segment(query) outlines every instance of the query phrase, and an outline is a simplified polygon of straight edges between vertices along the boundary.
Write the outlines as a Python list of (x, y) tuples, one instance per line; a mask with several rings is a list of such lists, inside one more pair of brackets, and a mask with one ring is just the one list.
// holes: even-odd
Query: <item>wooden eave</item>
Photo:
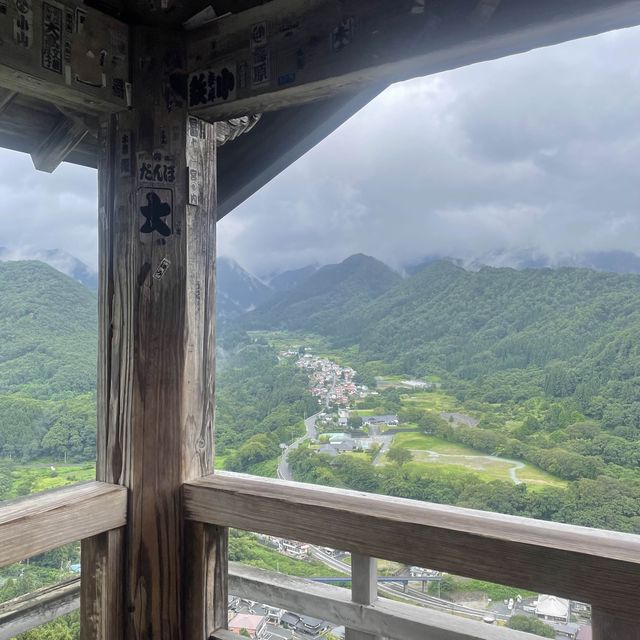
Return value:
[[(238, 113), (263, 112), (262, 120), (246, 135), (218, 150), (219, 218), (225, 215), (334, 130), (392, 82), (514, 54), (535, 48), (640, 23), (640, 1), (633, 0), (518, 0), (426, 0), (425, 7), (435, 15), (433, 44), (418, 53), (412, 45), (405, 53), (391, 52), (390, 63), (379, 70), (348, 73), (334, 84), (323, 80), (300, 87), (279, 87), (265, 95), (238, 101)], [(255, 19), (278, 15), (278, 7), (291, 6), (293, 11), (317, 10), (322, 0), (225, 0), (180, 2), (100, 0), (84, 4), (124, 23), (154, 25), (174, 31), (181, 28), (183, 21), (211, 4), (219, 15), (232, 14), (185, 36), (189, 38), (206, 38), (208, 30), (219, 35), (229, 25), (238, 30)], [(32, 154), (61, 119), (61, 109), (48, 96), (26, 95), (12, 87), (3, 88), (0, 77), (0, 146)], [(67, 152), (66, 161), (90, 167), (96, 167), (98, 113), (87, 113), (88, 132)], [(213, 121), (233, 115), (232, 107), (193, 110), (200, 117)], [(365, 10), (375, 11), (384, 0), (361, 4)], [(416, 0), (401, 0), (396, 4), (410, 11)], [(329, 9), (339, 4), (334, 0), (325, 4)]]

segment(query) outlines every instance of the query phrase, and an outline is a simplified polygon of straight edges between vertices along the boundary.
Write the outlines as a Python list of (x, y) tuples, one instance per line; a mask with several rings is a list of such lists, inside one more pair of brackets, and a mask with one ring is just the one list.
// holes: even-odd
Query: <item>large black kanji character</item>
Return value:
[(141, 207), (141, 214), (147, 219), (140, 229), (141, 233), (151, 233), (155, 231), (166, 237), (172, 234), (171, 228), (161, 219), (171, 214), (171, 208), (169, 204), (161, 202), (159, 196), (155, 193), (146, 193), (147, 205)]
[(194, 74), (190, 80), (189, 89), (189, 102), (191, 106), (196, 106), (207, 103), (208, 96), (206, 79), (204, 73)]

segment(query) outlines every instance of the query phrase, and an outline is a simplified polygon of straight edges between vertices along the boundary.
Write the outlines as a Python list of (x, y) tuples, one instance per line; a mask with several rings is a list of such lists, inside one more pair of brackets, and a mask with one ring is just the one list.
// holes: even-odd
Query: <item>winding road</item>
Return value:
[(279, 462), (277, 470), (277, 476), (279, 479), (292, 481), (293, 477), (288, 462), (288, 455), (290, 451), (296, 449), (305, 439), (315, 439), (317, 435), (316, 422), (320, 414), (319, 413), (311, 416), (304, 421), (305, 427), (305, 434), (283, 449)]
[(520, 461), (503, 458), (498, 456), (488, 455), (449, 454), (440, 453), (432, 450), (412, 450), (412, 452), (425, 452), (429, 454), (430, 459), (454, 458), (458, 460), (462, 459), (475, 460), (486, 460), (491, 462), (510, 463), (509, 473), (510, 479), (517, 485), (522, 484), (522, 482), (517, 476), (517, 471), (525, 468), (525, 464)]

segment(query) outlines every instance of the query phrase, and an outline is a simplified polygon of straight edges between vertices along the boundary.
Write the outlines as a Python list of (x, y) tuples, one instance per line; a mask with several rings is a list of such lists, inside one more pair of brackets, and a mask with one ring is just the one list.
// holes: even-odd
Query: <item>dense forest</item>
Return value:
[[(474, 474), (431, 474), (427, 478), (397, 466), (380, 468), (363, 459), (341, 458), (335, 461), (304, 448), (291, 457), (299, 479), (402, 496), (640, 533), (640, 348), (640, 276), (571, 268), (522, 270), (485, 268), (473, 273), (448, 262), (436, 262), (383, 291), (366, 288), (369, 296), (354, 295), (355, 304), (334, 311), (337, 315), (329, 323), (330, 294), (319, 301), (325, 315), (319, 323), (303, 302), (305, 284), (270, 304), (247, 315), (244, 325), (250, 328), (296, 330), (324, 336), (334, 349), (348, 352), (349, 361), (371, 385), (378, 374), (436, 377), (466, 410), (481, 420), (477, 428), (454, 426), (418, 410), (404, 419), (419, 425), (423, 431), (482, 452), (526, 461), (568, 482), (566, 489), (554, 487), (529, 493), (526, 486), (503, 482), (478, 482)], [(397, 393), (388, 393), (379, 409), (398, 412), (402, 407)], [(343, 287), (359, 285), (352, 277), (353, 267), (347, 262), (333, 268), (343, 272)], [(322, 291), (322, 269), (316, 273), (308, 304)]]
[[(525, 461), (558, 479), (559, 485), (537, 487), (483, 478), (478, 473), (434, 468), (430, 473), (419, 472), (406, 453), (390, 454), (388, 464), (374, 465), (373, 454), (325, 456), (304, 445), (289, 455), (290, 466), (299, 480), (436, 502), (640, 533), (640, 276), (570, 268), (513, 270), (488, 268), (470, 272), (447, 262), (435, 262), (406, 279), (371, 257), (354, 256), (341, 264), (310, 271), (305, 282), (273, 294), (264, 305), (225, 325), (219, 337), (217, 392), (217, 467), (274, 476), (281, 445), (303, 434), (303, 418), (317, 411), (318, 403), (309, 393), (307, 376), (255, 330), (283, 329), (298, 336), (318, 336), (359, 373), (359, 382), (375, 386), (377, 376), (408, 376), (439, 381), (439, 391), (479, 422), (476, 427), (454, 424), (433, 411), (407, 405), (398, 389), (388, 389), (359, 404), (364, 409), (396, 413), (418, 433), (489, 454)], [(83, 478), (95, 456), (96, 294), (40, 262), (0, 263), (0, 500), (57, 484), (62, 463), (90, 463), (81, 474), (72, 469), (64, 481)], [(67, 575), (78, 554), (73, 546), (7, 570), (0, 577), (0, 600), (22, 593), (49, 579)], [(77, 621), (73, 616), (56, 624), (55, 635), (29, 635), (24, 638), (77, 638)], [(232, 552), (240, 558), (249, 547), (256, 564), (270, 561), (247, 537), (235, 537)]]
[(22, 262), (0, 262), (0, 456), (24, 461), (48, 455), (56, 459), (91, 460), (95, 455), (95, 404), (97, 337), (97, 306), (95, 294), (84, 286), (43, 263), (26, 261)]
[(227, 350), (226, 358), (220, 359), (216, 406), (216, 455), (223, 460), (226, 469), (264, 475), (274, 475), (265, 472), (265, 462), (271, 461), (273, 465), (280, 454), (280, 444), (290, 442), (304, 433), (303, 417), (317, 411), (317, 403), (307, 390), (307, 377), (289, 361), (278, 358), (276, 351), (264, 341), (254, 340), (240, 332), (223, 340)]

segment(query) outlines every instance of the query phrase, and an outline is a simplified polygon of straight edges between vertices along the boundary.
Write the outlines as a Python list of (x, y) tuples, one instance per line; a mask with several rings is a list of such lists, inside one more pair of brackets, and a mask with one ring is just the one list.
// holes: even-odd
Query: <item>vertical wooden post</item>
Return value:
[(592, 634), (593, 640), (640, 640), (640, 621), (635, 622), (617, 617), (601, 609), (593, 606), (592, 615)]
[[(183, 482), (212, 472), (215, 357), (214, 335), (215, 179), (215, 126), (188, 116), (179, 80), (186, 61), (180, 36), (140, 28), (133, 33), (133, 109), (111, 117), (101, 128), (101, 157), (99, 165), (100, 320), (97, 478), (129, 487), (128, 524), (123, 538), (124, 566), (122, 594), (114, 582), (101, 584), (101, 592), (123, 598), (124, 627), (121, 633), (103, 624), (84, 625), (83, 640), (203, 640), (208, 627), (206, 605), (195, 606), (185, 586), (185, 560), (198, 558), (202, 563), (201, 584), (207, 593), (221, 592), (210, 584), (214, 577), (225, 576), (225, 537), (211, 530), (191, 534), (186, 555), (182, 516), (181, 486)], [(105, 575), (91, 573), (97, 556), (113, 553), (88, 541), (83, 563), (83, 581), (105, 581)], [(83, 615), (109, 615), (108, 610), (97, 613), (85, 597)], [(197, 629), (203, 633), (185, 636), (184, 629)], [(88, 595), (97, 591), (95, 586), (86, 589)], [(88, 629), (105, 629), (101, 634)]]
[[(352, 589), (352, 600), (359, 604), (368, 605), (373, 603), (377, 598), (377, 562), (375, 558), (353, 553), (351, 557)], [(346, 629), (345, 640), (377, 640), (377, 636), (352, 629)]]

